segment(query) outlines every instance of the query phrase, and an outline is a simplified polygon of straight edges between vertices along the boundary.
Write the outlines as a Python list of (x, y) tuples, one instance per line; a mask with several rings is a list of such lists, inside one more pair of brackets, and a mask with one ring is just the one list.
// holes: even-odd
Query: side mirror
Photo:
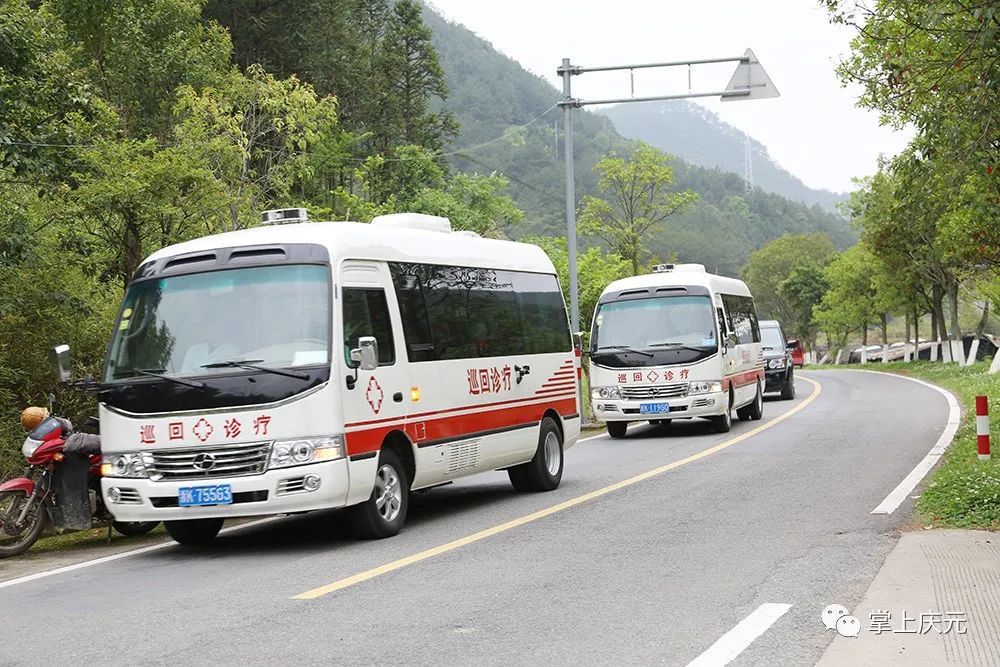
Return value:
[(734, 333), (730, 333), (726, 336), (725, 340), (727, 347), (735, 347), (739, 344), (739, 340), (738, 336)]
[(56, 368), (59, 380), (63, 383), (70, 382), (72, 375), (72, 366), (69, 345), (62, 344), (52, 348), (51, 352), (51, 356), (53, 364)]
[(358, 369), (368, 371), (375, 370), (378, 366), (378, 346), (376, 338), (369, 336), (359, 338), (359, 347), (352, 350), (350, 354), (351, 360), (357, 364)]
[(790, 350), (794, 350), (799, 345), (799, 341), (796, 339), (790, 339), (786, 341), (786, 348)]

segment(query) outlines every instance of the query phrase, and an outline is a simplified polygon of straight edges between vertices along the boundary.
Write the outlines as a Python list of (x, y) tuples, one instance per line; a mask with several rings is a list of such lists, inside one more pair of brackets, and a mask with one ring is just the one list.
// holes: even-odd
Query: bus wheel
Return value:
[(607, 422), (607, 431), (611, 437), (617, 439), (625, 437), (627, 429), (627, 422), (619, 421), (615, 421), (613, 422)]
[(748, 410), (748, 415), (751, 420), (760, 420), (763, 416), (763, 408), (762, 387), (761, 383), (758, 383), (757, 394), (754, 403), (752, 403)]
[(732, 422), (732, 405), (733, 401), (732, 394), (730, 394), (729, 401), (726, 411), (723, 415), (711, 417), (710, 420), (715, 431), (719, 433), (729, 432), (731, 430)]
[(221, 530), (224, 520), (220, 518), (211, 518), (209, 519), (195, 519), (164, 522), (165, 528), (172, 539), (185, 546), (204, 546), (211, 542)]
[(553, 418), (547, 416), (541, 421), (538, 445), (534, 456), (531, 461), (508, 469), (508, 475), (512, 485), (517, 491), (551, 491), (559, 486), (563, 470), (563, 443), (558, 426)]
[(405, 522), (408, 507), (409, 485), (404, 468), (395, 453), (389, 449), (384, 448), (379, 453), (378, 468), (372, 493), (368, 501), (348, 508), (348, 517), (354, 532), (360, 537), (367, 539), (380, 539), (398, 534)]

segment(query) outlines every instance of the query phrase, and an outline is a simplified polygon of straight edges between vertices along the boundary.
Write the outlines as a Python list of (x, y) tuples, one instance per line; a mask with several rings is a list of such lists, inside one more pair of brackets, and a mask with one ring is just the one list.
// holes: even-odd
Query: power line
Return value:
[[(511, 134), (527, 128), (539, 121), (557, 107), (560, 103), (556, 102), (547, 109), (523, 124), (505, 129), (503, 133), (496, 137), (484, 142), (452, 151), (431, 153), (428, 157), (435, 159), (462, 155), (467, 152), (476, 151), (504, 140)], [(80, 149), (93, 149), (99, 147), (99, 144), (57, 143), (44, 142), (4, 141), (3, 144), (18, 146), (43, 148)], [(426, 158), (422, 156), (420, 158), (390, 157), (384, 158), (384, 162), (404, 162)], [(156, 148), (172, 148), (181, 147), (178, 143), (157, 143)], [(345, 161), (361, 163), (366, 161), (369, 157), (346, 157)], [(297, 151), (297, 154), (312, 155), (318, 155), (315, 151), (303, 151)], [(274, 153), (279, 152), (278, 149), (264, 147), (264, 150)], [(135, 141), (147, 141), (142, 138)]]

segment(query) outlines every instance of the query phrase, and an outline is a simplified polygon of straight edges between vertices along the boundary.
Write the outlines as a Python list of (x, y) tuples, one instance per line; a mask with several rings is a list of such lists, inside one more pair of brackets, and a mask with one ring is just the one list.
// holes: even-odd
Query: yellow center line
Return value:
[(820, 395), (821, 385), (813, 379), (802, 377), (813, 386), (815, 390), (798, 405), (777, 417), (742, 434), (680, 460), (653, 469), (629, 478), (478, 532), (379, 566), (296, 595), (291, 599), (312, 600), (405, 567), (544, 518), (662, 474), (704, 458), (744, 441), (780, 423), (804, 409)]

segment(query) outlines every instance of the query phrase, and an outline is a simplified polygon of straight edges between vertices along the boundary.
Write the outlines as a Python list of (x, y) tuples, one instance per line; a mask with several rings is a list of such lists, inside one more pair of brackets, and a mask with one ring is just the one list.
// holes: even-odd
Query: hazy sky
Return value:
[[(841, 191), (852, 189), (851, 178), (873, 173), (879, 153), (894, 154), (904, 147), (910, 134), (879, 126), (877, 114), (854, 107), (859, 89), (842, 87), (834, 72), (835, 65), (848, 50), (852, 30), (830, 24), (816, 0), (710, 0), (703, 2), (664, 0), (433, 0), (429, 3), (451, 20), (463, 24), (531, 71), (562, 87), (555, 72), (563, 57), (569, 57), (574, 65), (597, 66), (738, 56), (751, 47), (781, 94), (781, 98), (723, 103), (712, 97), (698, 101), (765, 145), (774, 160), (812, 187)], [(629, 96), (630, 84), (628, 72), (582, 74), (573, 78), (573, 97), (603, 99)], [(687, 70), (669, 69), (635, 73), (636, 96), (687, 92)], [(697, 67), (692, 71), (694, 92), (724, 89), (736, 64)]]

